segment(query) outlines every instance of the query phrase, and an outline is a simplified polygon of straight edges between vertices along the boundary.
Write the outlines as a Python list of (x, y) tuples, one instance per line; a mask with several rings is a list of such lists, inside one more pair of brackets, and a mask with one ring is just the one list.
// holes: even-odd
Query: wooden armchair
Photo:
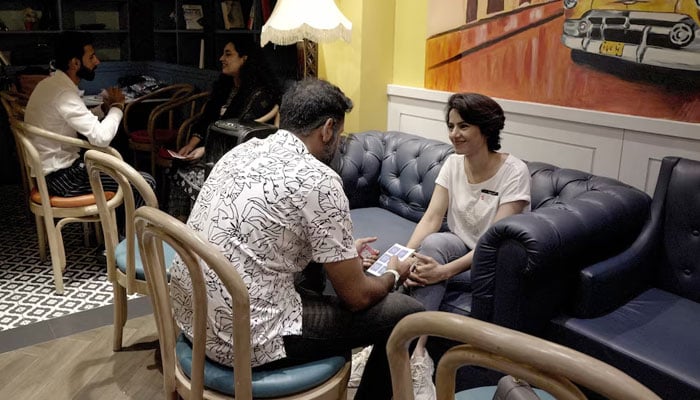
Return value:
[[(122, 125), (129, 138), (128, 143), (134, 154), (134, 162), (137, 163), (139, 152), (144, 152), (149, 154), (151, 162), (151, 172), (155, 177), (155, 159), (152, 154), (162, 145), (174, 143), (178, 130), (177, 107), (169, 107), (175, 102), (190, 95), (194, 92), (194, 88), (191, 84), (179, 83), (160, 88), (146, 95), (142, 96), (127, 104), (122, 121)], [(145, 129), (141, 126), (137, 127), (136, 115), (138, 115), (137, 110), (142, 110), (150, 102), (159, 103), (149, 112)]]
[[(150, 292), (158, 331), (163, 370), (165, 398), (203, 399), (232, 399), (249, 400), (253, 398), (313, 400), (345, 400), (350, 369), (350, 362), (339, 356), (276, 370), (253, 372), (251, 368), (250, 327), (250, 301), (247, 287), (235, 269), (216, 247), (204, 240), (187, 226), (173, 217), (155, 208), (144, 206), (136, 210), (135, 222), (140, 251)], [(222, 290), (228, 291), (232, 297), (232, 317), (237, 329), (233, 329), (234, 369), (207, 360), (205, 356), (208, 305), (203, 264), (222, 281)], [(161, 242), (170, 245), (178, 254), (186, 266), (192, 281), (193, 329), (193, 343), (177, 330), (172, 312), (171, 301)]]
[(492, 399), (496, 386), (471, 389), (455, 394), (455, 375), (458, 368), (464, 365), (471, 365), (484, 367), (502, 372), (529, 383), (562, 400), (581, 400), (587, 398), (575, 384), (580, 385), (613, 400), (661, 400), (656, 394), (623, 372), (601, 361), (569, 348), (520, 332), (472, 318), (447, 312), (429, 311), (410, 315), (402, 319), (393, 330), (386, 347), (392, 378), (393, 395), (395, 400), (414, 400), (408, 351), (410, 342), (422, 335), (433, 335), (463, 343), (451, 348), (440, 360), (436, 369), (437, 400), (470, 399)]
[[(99, 222), (99, 214), (95, 198), (93, 194), (71, 197), (50, 196), (43, 172), (39, 153), (32, 140), (37, 137), (71, 145), (86, 149), (95, 149), (109, 154), (121, 160), (119, 153), (111, 147), (102, 148), (94, 146), (84, 140), (63, 136), (14, 119), (11, 127), (22, 156), (20, 157), (25, 171), (24, 175), (30, 192), (28, 201), (30, 210), (35, 216), (40, 256), (42, 262), (46, 257), (45, 245), (48, 240), (57, 295), (64, 292), (63, 273), (66, 267), (66, 260), (61, 229), (67, 224), (73, 222)], [(120, 188), (116, 193), (110, 192), (106, 194), (108, 199), (107, 204), (108, 208), (112, 210), (122, 203), (123, 194)]]

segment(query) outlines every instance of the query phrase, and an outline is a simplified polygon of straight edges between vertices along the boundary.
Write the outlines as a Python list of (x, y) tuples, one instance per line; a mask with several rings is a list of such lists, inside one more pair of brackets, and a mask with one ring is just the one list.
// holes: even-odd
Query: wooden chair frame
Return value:
[[(136, 278), (136, 268), (135, 255), (137, 250), (135, 241), (134, 214), (136, 209), (133, 188), (137, 190), (147, 205), (158, 208), (158, 202), (155, 194), (150, 186), (138, 171), (121, 160), (96, 150), (88, 150), (84, 157), (92, 189), (95, 196), (105, 242), (108, 279), (112, 283), (114, 298), (114, 324), (113, 347), (114, 351), (119, 351), (122, 347), (123, 328), (127, 318), (127, 294), (137, 293), (149, 295), (148, 287), (146, 281)], [(110, 208), (100, 179), (100, 173), (109, 175), (118, 183), (124, 199), (125, 233), (127, 261), (125, 274), (118, 268), (115, 257), (116, 249), (119, 242), (118, 231), (113, 208)]]
[[(121, 159), (119, 153), (111, 147), (102, 148), (92, 145), (87, 141), (57, 134), (14, 119), (11, 126), (15, 139), (21, 151), (23, 166), (28, 187), (30, 191), (36, 189), (40, 195), (41, 203), (29, 201), (30, 210), (35, 216), (40, 256), (42, 262), (46, 257), (45, 243), (48, 239), (54, 278), (57, 294), (62, 294), (64, 290), (63, 281), (63, 272), (66, 267), (65, 251), (61, 231), (66, 224), (73, 222), (99, 222), (99, 213), (96, 203), (74, 207), (57, 207), (51, 204), (55, 198), (49, 195), (47, 184), (42, 170), (41, 159), (38, 151), (32, 142), (31, 137), (40, 137), (61, 143), (75, 146), (86, 149), (93, 149), (107, 153), (114, 157)], [(119, 189), (116, 194), (107, 202), (108, 208), (113, 209), (122, 204), (123, 194)]]
[(574, 383), (581, 385), (613, 400), (661, 400), (653, 392), (620, 370), (587, 355), (551, 342), (497, 325), (452, 313), (433, 311), (411, 314), (402, 319), (393, 330), (386, 347), (391, 371), (394, 400), (413, 400), (413, 394), (408, 349), (410, 343), (416, 338), (423, 335), (437, 336), (465, 343), (449, 349), (440, 360), (436, 370), (437, 400), (455, 399), (455, 380), (457, 368), (467, 364), (497, 370), (526, 381), (548, 392), (560, 400), (578, 400), (587, 398)]
[[(204, 263), (217, 274), (226, 289), (232, 296), (233, 314), (236, 327), (233, 331), (234, 361), (234, 386), (237, 399), (252, 400), (250, 330), (243, 327), (250, 326), (250, 304), (247, 287), (232, 265), (214, 246), (207, 242), (179, 220), (155, 208), (144, 206), (136, 211), (135, 221), (138, 240), (159, 334), (166, 398), (175, 399), (179, 395), (186, 399), (232, 399), (220, 393), (205, 389), (203, 385), (207, 318), (207, 297), (204, 277), (200, 263)], [(193, 326), (194, 332), (191, 379), (187, 378), (176, 359), (175, 348), (178, 331), (173, 316), (168, 284), (163, 263), (162, 241), (168, 243), (181, 257), (191, 277), (193, 289)], [(345, 400), (350, 367), (348, 362), (340, 371), (321, 385), (304, 392), (289, 396), (283, 399), (324, 399)]]
[(138, 98), (127, 105), (124, 112), (123, 125), (125, 132), (130, 133), (129, 126), (129, 114), (133, 107), (147, 100), (161, 99), (169, 95), (166, 101), (154, 107), (149, 114), (146, 129), (149, 138), (149, 142), (145, 143), (136, 142), (129, 138), (129, 146), (134, 153), (134, 162), (138, 158), (137, 152), (146, 152), (150, 153), (150, 167), (151, 175), (155, 177), (156, 171), (156, 163), (157, 151), (162, 143), (158, 142), (155, 134), (157, 122), (161, 121), (162, 117), (166, 117), (167, 125), (167, 130), (175, 130), (175, 112), (186, 103), (186, 99), (194, 92), (194, 87), (189, 84), (173, 84)]

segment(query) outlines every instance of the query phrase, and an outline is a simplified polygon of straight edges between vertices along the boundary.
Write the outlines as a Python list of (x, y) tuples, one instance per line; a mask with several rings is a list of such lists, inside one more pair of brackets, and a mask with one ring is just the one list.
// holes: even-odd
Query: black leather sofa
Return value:
[(646, 385), (664, 399), (700, 399), (700, 162), (676, 157), (667, 157), (662, 162), (652, 203), (650, 217), (634, 243), (622, 253), (584, 268), (579, 274), (572, 309), (566, 314), (554, 319), (549, 336), (558, 342), (589, 354), (623, 370)]
[[(497, 222), (479, 241), (475, 250), (471, 287), (466, 287), (446, 303), (445, 310), (471, 316), (539, 336), (551, 334), (551, 320), (574, 309), (580, 271), (619, 254), (635, 240), (648, 218), (651, 198), (642, 191), (612, 179), (538, 162), (527, 162), (531, 175), (532, 212), (509, 217)], [(341, 144), (339, 153), (332, 165), (342, 178), (345, 191), (350, 201), (355, 237), (379, 236), (375, 248), (386, 250), (393, 242), (406, 243), (429, 202), (435, 179), (444, 160), (453, 150), (450, 144), (399, 132), (369, 131), (348, 136)], [(494, 383), (471, 378), (466, 374), (459, 374), (458, 389)]]
[[(532, 178), (532, 212), (509, 217), (495, 224), (477, 244), (472, 272), (472, 288), (465, 288), (464, 294), (451, 300), (447, 309), (533, 334), (543, 333), (551, 318), (559, 314), (569, 302), (579, 271), (587, 266), (615, 255), (630, 245), (637, 236), (648, 215), (650, 199), (645, 193), (615, 180), (538, 162), (527, 162)], [(451, 144), (400, 132), (367, 131), (345, 137), (332, 166), (341, 176), (350, 204), (355, 237), (379, 236), (374, 246), (382, 252), (395, 243), (406, 243), (429, 203), (438, 173), (445, 158), (453, 152)]]

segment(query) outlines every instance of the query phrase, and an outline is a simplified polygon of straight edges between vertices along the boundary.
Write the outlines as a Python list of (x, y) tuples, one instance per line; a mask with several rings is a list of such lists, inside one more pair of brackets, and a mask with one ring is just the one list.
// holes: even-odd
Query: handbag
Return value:
[(205, 153), (203, 161), (205, 166), (205, 176), (207, 176), (217, 161), (226, 153), (234, 147), (241, 143), (253, 138), (264, 138), (277, 131), (277, 127), (269, 124), (253, 121), (244, 121), (236, 119), (223, 119), (216, 121), (209, 125), (208, 132), (205, 141)]
[(518, 379), (510, 375), (506, 375), (499, 380), (498, 382), (496, 391), (493, 397), (493, 400), (540, 400), (540, 398), (528, 383)]

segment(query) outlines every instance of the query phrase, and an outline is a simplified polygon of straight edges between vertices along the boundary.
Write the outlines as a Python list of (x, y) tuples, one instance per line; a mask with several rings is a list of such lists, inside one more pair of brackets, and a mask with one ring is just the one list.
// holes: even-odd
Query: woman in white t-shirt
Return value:
[[(450, 96), (446, 109), (446, 120), (450, 139), (456, 152), (446, 159), (436, 181), (436, 185), (428, 208), (416, 227), (406, 246), (417, 249), (416, 263), (405, 285), (410, 288), (411, 295), (423, 303), (427, 310), (438, 310), (443, 301), (449, 294), (450, 286), (457, 286), (461, 290), (470, 286), (470, 269), (472, 264), (473, 250), (479, 238), (495, 221), (530, 209), (530, 177), (526, 163), (509, 154), (498, 152), (500, 148), (500, 132), (504, 125), (505, 118), (502, 108), (491, 98), (477, 93), (461, 93)], [(433, 363), (425, 349), (426, 337), (421, 337), (413, 353), (412, 362), (416, 399), (431, 399), (435, 397), (432, 381)], [(439, 232), (446, 214), (449, 231)]]

